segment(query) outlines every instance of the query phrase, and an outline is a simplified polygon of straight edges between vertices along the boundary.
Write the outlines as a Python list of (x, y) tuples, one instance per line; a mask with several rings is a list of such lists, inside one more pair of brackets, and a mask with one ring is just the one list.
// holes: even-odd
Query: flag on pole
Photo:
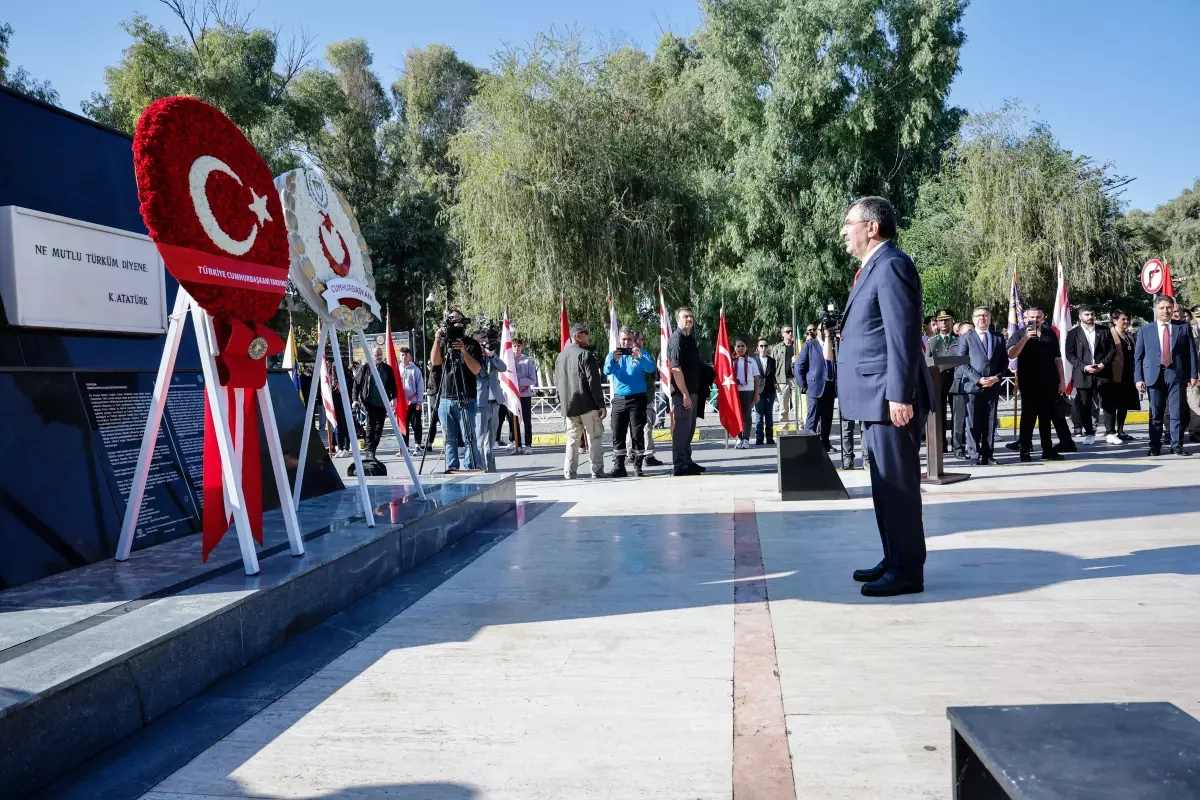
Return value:
[[(1010, 338), (1018, 331), (1022, 324), (1023, 311), (1018, 286), (1018, 271), (1015, 266), (1010, 289), (1010, 301), (1008, 315), (1008, 321), (1006, 329), (1006, 338)], [(1017, 367), (1017, 359), (1010, 359), (1009, 364), (1010, 371), (1015, 371)]]
[(288, 371), (296, 391), (299, 392), (301, 388), (298, 353), (293, 326), (289, 325), (289, 330), (285, 346), (282, 365), (284, 369)]
[[(394, 411), (402, 434), (407, 435), (407, 415), (409, 406), (401, 374), (393, 339), (389, 307), (387, 313), (385, 333), (386, 337), (386, 352), (387, 364), (391, 368), (396, 386), (397, 395), (394, 404)], [(367, 358), (371, 358), (370, 354), (366, 354)]]
[(331, 432), (337, 428), (337, 417), (333, 391), (332, 380), (327, 360), (323, 358), (319, 368), (319, 390), (329, 430)]
[[(1065, 368), (1068, 363), (1066, 348), (1066, 333), (1071, 329), (1069, 295), (1060, 258), (1057, 263), (1057, 286), (1051, 326), (1058, 338), (1061, 358)], [(1070, 367), (1064, 369), (1067, 397), (1073, 397), (1074, 391)]]
[(564, 350), (571, 340), (570, 333), (570, 327), (565, 306), (565, 297), (561, 297), (561, 303), (560, 326), (560, 350)]
[(660, 285), (659, 290), (660, 307), (659, 311), (660, 321), (660, 344), (658, 362), (659, 375), (661, 383), (661, 390), (665, 396), (670, 409), (672, 377), (670, 361), (668, 355), (668, 345), (672, 334), (670, 316), (668, 312)]
[(1171, 275), (1169, 264), (1164, 259), (1163, 264), (1163, 282), (1160, 294), (1176, 300), (1176, 296)]
[[(618, 345), (618, 327), (615, 314), (615, 304), (611, 295), (608, 296), (608, 313), (609, 317), (608, 334), (608, 344), (610, 353), (614, 351)], [(609, 380), (610, 388), (610, 397), (616, 397), (616, 392), (615, 377), (610, 376)]]
[[(716, 353), (714, 362), (716, 381), (718, 391), (717, 402), (720, 423), (731, 437), (737, 437), (742, 431), (743, 426), (741, 416), (737, 381), (735, 381), (723, 307), (721, 308)], [(705, 402), (702, 397), (698, 402)]]
[[(508, 317), (506, 308), (503, 319), (500, 346), (500, 355), (508, 371), (499, 373), (502, 396), (498, 399), (514, 415), (514, 419), (520, 422), (521, 416), (520, 394), (517, 378), (517, 361), (513, 345), (511, 324)], [(512, 437), (514, 444), (520, 441), (519, 435), (515, 432)]]

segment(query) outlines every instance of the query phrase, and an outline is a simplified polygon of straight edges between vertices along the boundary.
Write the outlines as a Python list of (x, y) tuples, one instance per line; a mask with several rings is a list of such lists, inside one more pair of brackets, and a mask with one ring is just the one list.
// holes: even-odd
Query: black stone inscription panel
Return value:
[[(119, 517), (123, 518), (142, 442), (145, 423), (150, 412), (155, 375), (150, 373), (77, 373), (76, 377), (92, 427), (96, 450), (102, 455), (109, 487), (115, 501)], [(161, 426), (150, 466), (133, 545), (136, 550), (200, 530), (199, 500), (184, 466), (180, 444), (172, 433), (172, 422), (168, 416), (166, 425)], [(180, 390), (181, 402), (174, 404), (185, 420), (188, 391)], [(168, 415), (176, 392), (173, 386), (168, 396)]]

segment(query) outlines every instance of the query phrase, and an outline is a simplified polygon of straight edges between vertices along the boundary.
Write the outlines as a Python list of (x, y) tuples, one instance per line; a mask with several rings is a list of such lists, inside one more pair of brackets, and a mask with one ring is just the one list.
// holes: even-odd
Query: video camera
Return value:
[(452, 315), (447, 315), (443, 321), (443, 325), (438, 332), (442, 340), (448, 344), (462, 340), (466, 334), (466, 325), (471, 322), (470, 318), (459, 315), (457, 319)]
[(500, 343), (500, 329), (493, 323), (485, 319), (481, 321), (481, 326), (476, 336), (483, 335), (487, 343), (487, 349), (495, 353), (499, 351)]
[(821, 314), (819, 321), (820, 326), (830, 332), (841, 327), (842, 315), (831, 302)]

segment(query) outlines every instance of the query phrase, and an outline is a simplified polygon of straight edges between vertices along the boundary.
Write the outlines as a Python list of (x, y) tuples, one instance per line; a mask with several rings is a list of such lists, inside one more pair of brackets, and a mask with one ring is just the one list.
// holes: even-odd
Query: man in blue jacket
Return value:
[(978, 307), (973, 310), (973, 330), (964, 332), (957, 340), (957, 354), (968, 357), (968, 362), (956, 371), (955, 379), (959, 382), (958, 393), (966, 399), (966, 415), (968, 434), (966, 445), (967, 454), (978, 466), (995, 465), (994, 446), (1001, 379), (1008, 363), (1006, 340), (1002, 335), (990, 329), (991, 321), (990, 309)]
[(836, 378), (837, 372), (833, 349), (833, 332), (826, 330), (822, 323), (817, 338), (805, 340), (799, 354), (793, 362), (794, 380), (800, 393), (807, 394), (809, 400), (805, 428), (819, 435), (826, 452), (832, 452), (830, 441), (836, 391)]
[(838, 354), (838, 395), (843, 415), (863, 423), (871, 455), (872, 495), (884, 557), (874, 568), (855, 570), (854, 579), (863, 582), (862, 595), (877, 597), (923, 592), (923, 568), (926, 557), (920, 491), (920, 432), (932, 401), (932, 386), (922, 347), (922, 290), (919, 276), (911, 259), (894, 244), (897, 228), (895, 211), (889, 201), (880, 197), (865, 197), (852, 204), (840, 232), (848, 253), (863, 262), (843, 312), (842, 341)]
[(608, 476), (614, 478), (629, 476), (626, 467), (627, 453), (625, 448), (626, 432), (632, 427), (633, 467), (636, 476), (643, 476), (644, 438), (647, 415), (647, 376), (657, 374), (657, 365), (636, 343), (638, 335), (632, 328), (624, 327), (619, 331), (619, 347), (608, 355), (603, 368), (604, 375), (613, 377), (616, 391), (612, 399), (611, 424), (614, 447), (614, 467)]
[(1189, 325), (1185, 322), (1171, 320), (1175, 304), (1172, 298), (1161, 295), (1155, 305), (1156, 322), (1139, 327), (1134, 353), (1134, 378), (1138, 391), (1148, 392), (1150, 403), (1150, 443), (1148, 455), (1157, 456), (1161, 454), (1164, 410), (1170, 409), (1171, 452), (1180, 456), (1190, 455), (1183, 447), (1183, 422), (1186, 412), (1186, 389), (1196, 385), (1198, 376), (1197, 351)]

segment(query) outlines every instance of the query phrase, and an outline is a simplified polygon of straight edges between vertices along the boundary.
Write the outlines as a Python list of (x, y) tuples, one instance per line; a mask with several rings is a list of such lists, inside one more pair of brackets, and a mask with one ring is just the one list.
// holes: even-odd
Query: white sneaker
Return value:
[(1119, 445), (1123, 443), (1122, 439), (1118, 435), (1114, 433), (1107, 436), (1106, 441), (1108, 444)]
[(1083, 438), (1083, 443), (1086, 445), (1091, 445), (1095, 444), (1096, 437), (1093, 435), (1089, 435)]

